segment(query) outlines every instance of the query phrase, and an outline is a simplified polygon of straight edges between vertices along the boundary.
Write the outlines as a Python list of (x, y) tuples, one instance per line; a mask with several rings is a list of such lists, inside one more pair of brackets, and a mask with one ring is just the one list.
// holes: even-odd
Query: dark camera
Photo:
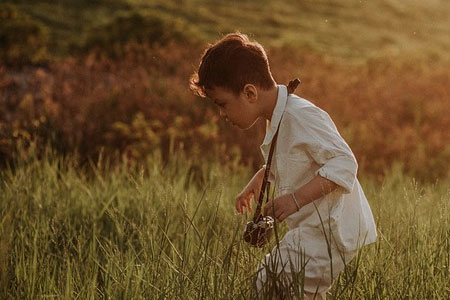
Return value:
[(269, 216), (263, 216), (261, 215), (257, 222), (251, 221), (247, 222), (244, 235), (244, 240), (251, 246), (260, 248), (267, 244), (270, 240), (271, 235), (274, 225), (274, 219)]

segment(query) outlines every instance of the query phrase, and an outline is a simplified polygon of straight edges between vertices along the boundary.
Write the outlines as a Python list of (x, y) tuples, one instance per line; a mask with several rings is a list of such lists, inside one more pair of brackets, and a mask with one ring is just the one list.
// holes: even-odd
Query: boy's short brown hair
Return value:
[(271, 73), (267, 56), (263, 47), (258, 43), (254, 41), (250, 41), (246, 34), (237, 33), (228, 34), (207, 48), (203, 54), (198, 70), (190, 77), (190, 89), (196, 94), (202, 97), (206, 97), (206, 90), (215, 87), (220, 87), (230, 91), (237, 95), (241, 92), (246, 84), (254, 84), (266, 90), (276, 85)]

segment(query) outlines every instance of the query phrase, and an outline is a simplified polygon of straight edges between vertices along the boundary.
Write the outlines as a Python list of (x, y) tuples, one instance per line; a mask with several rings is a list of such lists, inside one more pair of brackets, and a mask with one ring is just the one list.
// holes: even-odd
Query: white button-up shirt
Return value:
[(310, 102), (293, 94), (287, 95), (287, 87), (279, 84), (277, 101), (261, 150), (266, 162), (268, 156), (272, 140), (280, 123), (279, 131), (272, 162), (270, 180), (275, 182), (275, 187), (278, 195), (288, 194), (295, 191), (318, 175), (336, 183), (340, 188), (306, 205), (296, 212), (285, 219), (289, 228), (303, 227), (306, 231), (309, 228), (325, 228), (326, 232), (331, 233), (337, 245), (345, 251), (352, 251), (363, 245), (375, 242), (376, 238), (376, 227), (371, 210), (357, 177), (357, 162), (351, 150), (339, 133), (335, 125), (327, 113)]

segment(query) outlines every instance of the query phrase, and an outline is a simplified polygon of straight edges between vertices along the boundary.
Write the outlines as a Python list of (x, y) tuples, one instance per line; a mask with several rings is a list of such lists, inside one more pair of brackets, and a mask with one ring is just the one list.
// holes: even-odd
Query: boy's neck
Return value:
[(258, 98), (260, 99), (261, 107), (261, 117), (264, 117), (266, 120), (271, 121), (272, 115), (277, 102), (278, 94), (278, 85), (275, 85), (275, 86), (268, 90), (262, 90), (258, 91)]

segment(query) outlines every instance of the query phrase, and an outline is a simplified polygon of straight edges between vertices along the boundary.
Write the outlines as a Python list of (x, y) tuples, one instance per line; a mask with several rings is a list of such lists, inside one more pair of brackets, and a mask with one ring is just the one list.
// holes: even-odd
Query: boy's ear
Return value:
[(246, 84), (243, 89), (243, 93), (245, 97), (249, 102), (253, 103), (257, 101), (258, 96), (258, 92), (256, 88), (253, 84)]

